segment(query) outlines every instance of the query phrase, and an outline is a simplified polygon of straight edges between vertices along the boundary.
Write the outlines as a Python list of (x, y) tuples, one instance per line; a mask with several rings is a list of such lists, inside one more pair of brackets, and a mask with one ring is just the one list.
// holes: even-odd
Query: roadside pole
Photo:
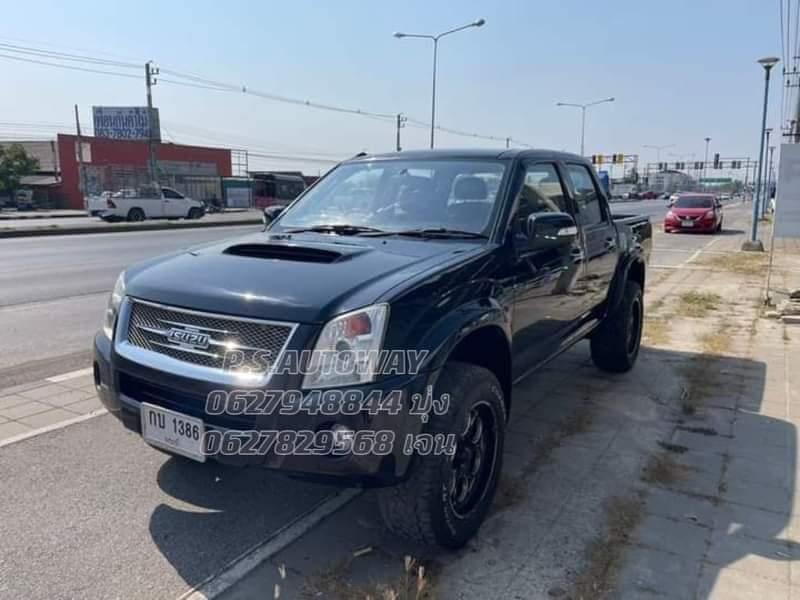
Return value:
[(78, 105), (75, 103), (74, 108), (76, 125), (77, 141), (77, 154), (79, 166), (79, 173), (81, 192), (82, 190), (84, 208), (88, 209), (88, 205), (86, 199), (88, 192), (88, 184), (83, 159), (83, 155), (82, 136), (79, 117)]
[(402, 150), (401, 143), (401, 130), (405, 125), (407, 118), (401, 113), (396, 114), (396, 151), (399, 152)]
[(147, 103), (148, 113), (148, 166), (151, 183), (156, 183), (157, 179), (154, 133), (154, 117), (152, 99), (152, 93), (151, 89), (154, 84), (153, 77), (154, 73), (151, 67), (151, 63), (149, 60), (145, 65)]

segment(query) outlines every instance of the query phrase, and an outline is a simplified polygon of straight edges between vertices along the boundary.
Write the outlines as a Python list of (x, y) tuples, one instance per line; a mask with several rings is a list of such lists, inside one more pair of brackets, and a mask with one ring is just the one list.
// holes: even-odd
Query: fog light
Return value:
[(335, 453), (341, 453), (345, 454), (351, 452), (353, 445), (353, 440), (355, 432), (350, 428), (340, 424), (336, 424), (331, 427), (331, 431), (333, 435), (333, 439), (332, 448)]

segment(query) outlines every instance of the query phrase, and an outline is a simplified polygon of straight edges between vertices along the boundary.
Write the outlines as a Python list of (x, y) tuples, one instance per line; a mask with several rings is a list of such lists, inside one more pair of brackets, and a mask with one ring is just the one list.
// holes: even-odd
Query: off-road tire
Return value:
[(501, 469), (506, 417), (505, 403), (501, 386), (493, 373), (484, 368), (467, 363), (451, 362), (444, 367), (434, 392), (437, 398), (448, 393), (451, 401), (446, 415), (437, 416), (432, 414), (427, 432), (459, 435), (466, 429), (471, 414), (480, 413), (493, 420), (495, 426), (483, 433), (491, 436), (492, 451), (485, 454), (491, 457), (491, 463), (487, 463), (485, 475), (477, 480), (483, 484), (475, 484), (474, 505), (465, 506), (465, 513), (459, 514), (455, 509), (449, 487), (453, 473), (454, 457), (443, 455), (415, 455), (410, 477), (396, 486), (378, 489), (378, 498), (381, 514), (388, 529), (395, 534), (425, 546), (453, 549), (461, 547), (477, 532), (489, 509), (495, 494)]
[(591, 336), (590, 345), (592, 360), (599, 369), (610, 372), (621, 373), (629, 371), (634, 365), (638, 355), (641, 340), (643, 321), (643, 296), (641, 286), (636, 282), (628, 280), (625, 284), (623, 296), (619, 304), (606, 316), (604, 320)]
[(130, 222), (140, 222), (145, 220), (145, 215), (142, 209), (137, 207), (135, 207), (130, 209), (127, 215), (127, 220)]

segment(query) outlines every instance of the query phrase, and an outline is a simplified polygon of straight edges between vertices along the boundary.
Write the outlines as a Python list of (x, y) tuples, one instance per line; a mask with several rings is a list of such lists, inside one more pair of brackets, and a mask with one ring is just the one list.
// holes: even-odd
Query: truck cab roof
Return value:
[(471, 148), (455, 149), (442, 149), (415, 150), (376, 154), (363, 154), (352, 158), (345, 162), (394, 159), (410, 160), (453, 159), (493, 160), (512, 159), (516, 158), (523, 159), (562, 160), (588, 162), (585, 158), (576, 154), (543, 149), (479, 149)]

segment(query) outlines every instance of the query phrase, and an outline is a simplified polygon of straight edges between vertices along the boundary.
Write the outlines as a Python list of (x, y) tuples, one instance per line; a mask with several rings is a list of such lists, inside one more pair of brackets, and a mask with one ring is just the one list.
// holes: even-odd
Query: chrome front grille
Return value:
[(250, 373), (264, 375), (278, 361), (294, 329), (295, 324), (264, 321), (195, 311), (173, 307), (132, 299), (127, 331), (127, 340), (129, 344), (188, 363), (210, 368), (235, 372), (246, 368)]

